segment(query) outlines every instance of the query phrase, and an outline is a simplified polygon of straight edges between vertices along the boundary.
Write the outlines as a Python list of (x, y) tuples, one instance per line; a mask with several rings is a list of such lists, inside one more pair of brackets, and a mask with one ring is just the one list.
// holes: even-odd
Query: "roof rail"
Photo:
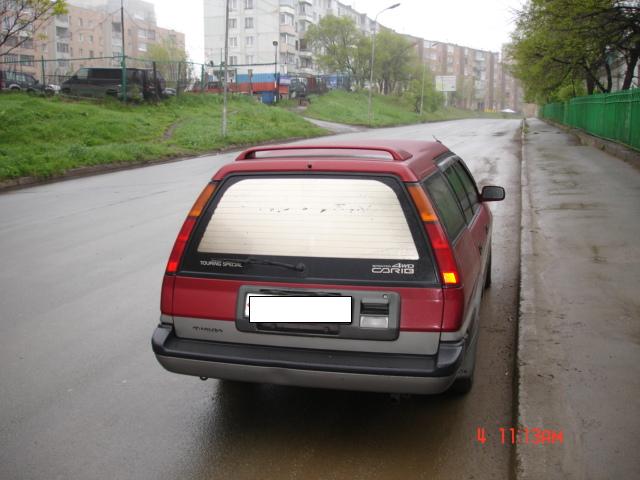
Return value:
[(256, 153), (261, 152), (273, 151), (318, 150), (356, 150), (382, 152), (388, 153), (394, 161), (403, 161), (412, 157), (412, 154), (404, 150), (381, 146), (347, 145), (306, 145), (262, 146), (250, 148), (241, 153), (235, 160), (245, 160), (256, 159)]

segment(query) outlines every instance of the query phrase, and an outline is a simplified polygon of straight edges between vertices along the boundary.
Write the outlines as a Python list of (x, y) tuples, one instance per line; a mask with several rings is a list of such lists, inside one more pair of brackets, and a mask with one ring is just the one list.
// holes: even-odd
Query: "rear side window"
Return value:
[(458, 175), (467, 193), (469, 199), (469, 203), (474, 214), (479, 208), (481, 206), (479, 205), (477, 189), (475, 182), (469, 173), (464, 165), (460, 162), (456, 162), (454, 169)]
[[(325, 280), (346, 281), (350, 283), (406, 283), (437, 284), (438, 280), (429, 246), (420, 221), (401, 182), (389, 177), (341, 177), (317, 175), (262, 176), (237, 176), (227, 179), (219, 188), (211, 204), (203, 214), (185, 253), (181, 271), (203, 273), (219, 276), (243, 277), (250, 276), (265, 279), (294, 278), (301, 283)], [(256, 263), (247, 259), (295, 264), (301, 262), (306, 266), (303, 275), (291, 269)]]
[(425, 181), (426, 188), (430, 196), (433, 201), (450, 239), (454, 240), (465, 226), (465, 220), (460, 206), (456, 198), (451, 190), (447, 185), (446, 180), (439, 174), (435, 174)]
[(454, 168), (457, 164), (457, 162), (445, 169), (444, 173), (451, 186), (456, 197), (461, 206), (467, 221), (470, 221), (473, 216), (473, 213), (467, 192)]

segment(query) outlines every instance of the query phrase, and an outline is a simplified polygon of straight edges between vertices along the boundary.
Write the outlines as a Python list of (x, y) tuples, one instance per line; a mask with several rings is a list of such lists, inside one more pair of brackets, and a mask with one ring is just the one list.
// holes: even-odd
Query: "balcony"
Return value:
[(315, 23), (314, 20), (312, 13), (310, 12), (308, 12), (302, 11), (298, 13), (298, 20), (301, 22)]
[(281, 24), (280, 27), (280, 33), (295, 36), (297, 36), (296, 30), (294, 26), (292, 25)]

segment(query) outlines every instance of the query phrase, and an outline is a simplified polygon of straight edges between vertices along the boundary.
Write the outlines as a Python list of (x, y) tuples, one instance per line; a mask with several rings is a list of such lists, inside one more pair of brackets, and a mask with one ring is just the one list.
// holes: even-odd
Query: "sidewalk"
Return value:
[[(534, 444), (534, 434), (529, 434), (529, 444), (519, 443), (516, 451), (518, 479), (577, 479), (640, 478), (640, 461), (637, 436), (640, 429), (640, 172), (622, 161), (591, 147), (579, 145), (571, 135), (535, 119), (529, 119), (523, 154), (522, 197), (521, 295), (518, 355), (518, 428), (539, 428), (563, 431), (563, 443)], [(518, 439), (525, 441), (524, 433)]]

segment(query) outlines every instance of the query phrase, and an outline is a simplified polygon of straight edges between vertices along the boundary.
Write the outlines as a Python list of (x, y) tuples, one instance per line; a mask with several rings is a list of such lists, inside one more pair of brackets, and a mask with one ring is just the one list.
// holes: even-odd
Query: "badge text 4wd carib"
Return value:
[(386, 265), (372, 265), (372, 273), (377, 274), (400, 274), (413, 275), (415, 272), (415, 268), (414, 264), (396, 263), (392, 265), (384, 264)]

